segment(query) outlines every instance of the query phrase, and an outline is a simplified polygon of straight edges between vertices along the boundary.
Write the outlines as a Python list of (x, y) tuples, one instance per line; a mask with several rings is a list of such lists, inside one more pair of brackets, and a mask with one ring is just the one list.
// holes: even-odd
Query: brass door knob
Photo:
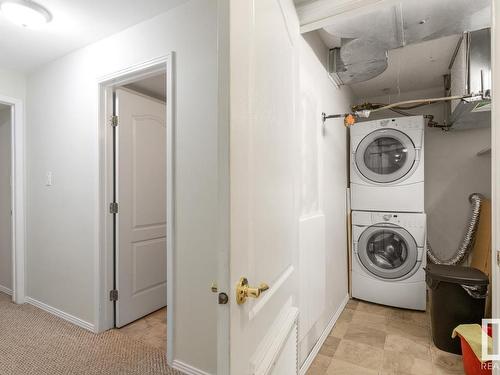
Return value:
[(259, 298), (261, 294), (269, 289), (269, 286), (265, 283), (261, 283), (259, 287), (250, 287), (248, 284), (248, 280), (243, 276), (238, 283), (236, 289), (236, 299), (238, 304), (240, 305), (246, 302), (247, 298), (251, 297), (252, 298)]

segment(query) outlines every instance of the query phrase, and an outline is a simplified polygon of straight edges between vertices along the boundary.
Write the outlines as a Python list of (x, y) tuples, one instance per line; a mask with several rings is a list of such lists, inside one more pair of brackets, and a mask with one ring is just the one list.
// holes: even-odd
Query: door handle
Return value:
[(259, 287), (252, 287), (248, 285), (248, 280), (243, 276), (238, 283), (236, 289), (236, 300), (239, 305), (244, 304), (248, 298), (259, 298), (261, 294), (269, 289), (269, 286), (265, 283), (261, 283)]

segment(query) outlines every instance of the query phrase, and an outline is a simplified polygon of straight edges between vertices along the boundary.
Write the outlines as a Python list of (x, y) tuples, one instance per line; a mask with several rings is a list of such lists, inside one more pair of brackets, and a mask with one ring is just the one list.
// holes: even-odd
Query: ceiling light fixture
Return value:
[(52, 15), (46, 8), (41, 5), (30, 0), (6, 0), (0, 2), (0, 10), (3, 15), (11, 21), (24, 27), (35, 27), (40, 26), (49, 22), (52, 20)]

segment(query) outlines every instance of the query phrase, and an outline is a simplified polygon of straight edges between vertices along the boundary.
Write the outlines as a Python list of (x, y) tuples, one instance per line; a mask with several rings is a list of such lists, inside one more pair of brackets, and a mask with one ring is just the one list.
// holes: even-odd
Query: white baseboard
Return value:
[(8, 295), (12, 296), (12, 289), (10, 289), (2, 285), (0, 285), (0, 292), (2, 292)]
[(26, 303), (30, 304), (47, 312), (67, 321), (92, 332), (96, 332), (93, 330), (95, 329), (94, 325), (81, 319), (55, 308), (37, 300), (30, 297), (26, 297)]
[(173, 368), (178, 370), (187, 375), (212, 375), (208, 373), (189, 365), (177, 360), (174, 360), (172, 366)]
[(305, 375), (307, 371), (311, 365), (334, 326), (340, 315), (344, 311), (345, 307), (349, 300), (349, 294), (347, 294), (339, 307), (332, 317), (315, 345), (304, 362), (299, 371), (299, 375)]

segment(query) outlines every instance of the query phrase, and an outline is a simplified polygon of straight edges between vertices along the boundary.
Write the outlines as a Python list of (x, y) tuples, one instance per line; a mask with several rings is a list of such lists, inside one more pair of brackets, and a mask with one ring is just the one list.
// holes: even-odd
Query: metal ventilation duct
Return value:
[(379, 75), (387, 68), (387, 52), (392, 49), (399, 48), (407, 45), (461, 33), (490, 27), (491, 21), (491, 0), (402, 0), (369, 12), (361, 11), (351, 16), (340, 16), (336, 18), (334, 23), (323, 29), (329, 34), (340, 39), (340, 46), (332, 50), (331, 57), (331, 73), (335, 75), (338, 81), (343, 84), (348, 84), (366, 81)]

